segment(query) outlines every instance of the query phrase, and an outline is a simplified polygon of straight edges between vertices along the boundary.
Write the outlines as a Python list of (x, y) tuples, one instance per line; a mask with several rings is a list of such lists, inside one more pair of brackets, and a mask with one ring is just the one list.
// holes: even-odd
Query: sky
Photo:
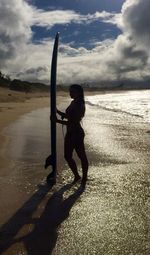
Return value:
[(54, 40), (56, 33), (60, 31), (60, 38), (58, 60), (58, 71), (57, 80), (59, 84), (84, 83), (101, 86), (101, 84), (106, 83), (120, 82), (128, 80), (137, 81), (146, 81), (150, 80), (150, 54), (149, 50), (150, 40), (150, 17), (149, 13), (150, 7), (150, 0), (41, 0), (0, 0), (0, 70), (11, 77), (24, 80), (49, 83), (51, 59)]

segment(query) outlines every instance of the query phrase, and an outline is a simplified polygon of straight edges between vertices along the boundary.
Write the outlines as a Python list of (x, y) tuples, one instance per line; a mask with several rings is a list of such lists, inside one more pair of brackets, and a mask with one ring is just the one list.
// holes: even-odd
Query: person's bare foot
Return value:
[(81, 177), (78, 175), (77, 177), (76, 175), (73, 181), (73, 183), (75, 183), (79, 181), (80, 179), (81, 181)]

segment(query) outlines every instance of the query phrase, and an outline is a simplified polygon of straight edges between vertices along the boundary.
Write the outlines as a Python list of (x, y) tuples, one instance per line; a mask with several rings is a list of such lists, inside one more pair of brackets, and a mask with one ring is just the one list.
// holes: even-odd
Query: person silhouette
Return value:
[[(56, 117), (56, 122), (61, 124), (66, 125), (67, 129), (65, 137), (64, 146), (64, 157), (72, 171), (74, 175), (74, 183), (81, 179), (81, 178), (78, 172), (76, 163), (74, 159), (73, 158), (73, 151), (75, 150), (81, 162), (83, 176), (82, 177), (82, 184), (85, 185), (87, 180), (88, 166), (88, 161), (85, 150), (84, 141), (85, 134), (83, 129), (80, 123), (85, 114), (85, 106), (84, 93), (83, 89), (80, 85), (76, 84), (74, 84), (69, 87), (70, 96), (73, 100), (67, 108), (65, 112), (66, 113), (59, 111), (57, 108), (57, 114), (61, 116), (61, 120)], [(67, 119), (65, 120), (62, 119)]]

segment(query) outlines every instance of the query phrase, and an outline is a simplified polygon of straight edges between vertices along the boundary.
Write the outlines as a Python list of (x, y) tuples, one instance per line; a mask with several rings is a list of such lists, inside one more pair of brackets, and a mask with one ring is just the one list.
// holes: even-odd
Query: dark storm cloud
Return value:
[(123, 7), (122, 13), (123, 11), (123, 19), (125, 31), (127, 31), (136, 43), (138, 43), (142, 45), (148, 46), (150, 42), (150, 13), (149, 15), (150, 7), (150, 1), (148, 0), (127, 0)]

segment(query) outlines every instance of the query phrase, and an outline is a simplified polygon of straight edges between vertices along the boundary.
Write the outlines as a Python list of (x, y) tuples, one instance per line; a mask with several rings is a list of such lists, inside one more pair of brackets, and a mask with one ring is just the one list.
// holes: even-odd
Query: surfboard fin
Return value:
[(50, 155), (46, 158), (45, 163), (45, 165), (44, 166), (46, 170), (48, 166), (53, 165), (53, 162), (52, 155)]

